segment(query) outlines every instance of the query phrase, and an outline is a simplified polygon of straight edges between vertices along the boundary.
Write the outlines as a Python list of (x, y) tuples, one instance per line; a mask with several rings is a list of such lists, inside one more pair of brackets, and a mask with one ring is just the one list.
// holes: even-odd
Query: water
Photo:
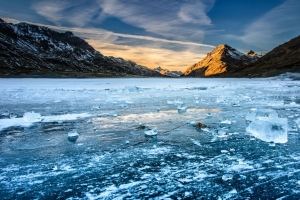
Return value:
[[(146, 79), (0, 79), (0, 166), (0, 194), (3, 199), (121, 199), (250, 199), (277, 199), (299, 199), (300, 176), (299, 117), (300, 106), (299, 81), (268, 79), (171, 79), (148, 78)], [(266, 142), (245, 131), (251, 122), (245, 118), (250, 118), (249, 113), (262, 110), (272, 110), (271, 115), (262, 117), (273, 117), (272, 113), (276, 112), (279, 118), (287, 119), (287, 143), (278, 143)], [(145, 137), (146, 128), (158, 130), (156, 137)], [(68, 141), (68, 133), (75, 130), (79, 135), (76, 141)], [(24, 120), (23, 115), (30, 116), (32, 120)]]

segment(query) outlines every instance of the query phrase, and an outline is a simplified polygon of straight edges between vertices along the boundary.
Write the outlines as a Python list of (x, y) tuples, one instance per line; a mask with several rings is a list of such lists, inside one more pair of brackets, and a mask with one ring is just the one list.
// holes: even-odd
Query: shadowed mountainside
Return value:
[(73, 33), (68, 31), (64, 33), (58, 32), (48, 28), (24, 23), (15, 24), (7, 23), (0, 18), (0, 75), (3, 77), (58, 77), (93, 77), (134, 76), (161, 76), (158, 72), (137, 64), (131, 61), (127, 61), (121, 58), (116, 58), (109, 56), (104, 56), (82, 39), (73, 35)]
[(299, 36), (275, 48), (271, 51), (259, 59), (254, 63), (244, 68), (242, 68), (224, 75), (224, 77), (265, 77), (276, 76), (283, 73), (290, 72), (300, 72), (300, 36)]

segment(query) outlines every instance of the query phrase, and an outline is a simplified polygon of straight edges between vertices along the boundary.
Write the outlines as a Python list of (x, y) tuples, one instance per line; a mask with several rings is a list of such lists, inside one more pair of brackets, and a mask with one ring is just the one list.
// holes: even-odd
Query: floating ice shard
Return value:
[(77, 130), (73, 130), (69, 132), (68, 135), (68, 139), (69, 141), (74, 142), (78, 139), (79, 135), (77, 132)]
[(144, 131), (145, 136), (154, 137), (152, 136), (157, 136), (157, 128), (152, 128), (154, 129), (148, 129)]
[(30, 112), (26, 112), (25, 114), (24, 112), (23, 119), (26, 123), (27, 122), (33, 123), (34, 122), (39, 122), (41, 121), (41, 117), (40, 113)]
[(285, 118), (279, 118), (276, 112), (274, 111), (275, 112), (264, 113), (268, 116), (260, 116), (252, 117), (255, 115), (252, 115), (251, 120), (252, 121), (246, 129), (246, 131), (253, 135), (255, 137), (261, 140), (268, 142), (281, 143), (285, 143), (288, 141), (287, 132), (287, 119)]

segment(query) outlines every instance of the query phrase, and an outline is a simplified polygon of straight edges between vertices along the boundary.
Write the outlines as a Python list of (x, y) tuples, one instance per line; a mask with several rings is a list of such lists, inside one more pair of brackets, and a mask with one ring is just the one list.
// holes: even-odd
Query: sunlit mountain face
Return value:
[(264, 54), (279, 45), (297, 36), (300, 31), (297, 25), (300, 17), (298, 13), (300, 4), (298, 0), (250, 1), (241, 1), (235, 0), (228, 2), (213, 0), (189, 1), (175, 1), (168, 0), (154, 1), (92, 0), (82, 0), (74, 2), (66, 0), (59, 1), (35, 0), (29, 1), (15, 0), (0, 2), (0, 17), (7, 21), (16, 23), (22, 21), (50, 27), (64, 32), (71, 31), (76, 35), (84, 39), (98, 51), (107, 56), (121, 57), (127, 60), (131, 60), (139, 64), (153, 69), (160, 66), (164, 69), (184, 72), (187, 67), (194, 63), (198, 62), (217, 46), (225, 43), (243, 53), (251, 49), (259, 54)]

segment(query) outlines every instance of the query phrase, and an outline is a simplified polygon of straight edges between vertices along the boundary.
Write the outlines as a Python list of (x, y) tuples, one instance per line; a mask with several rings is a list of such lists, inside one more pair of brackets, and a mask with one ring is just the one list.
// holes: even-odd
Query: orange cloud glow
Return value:
[(157, 48), (153, 48), (138, 46), (132, 46), (118, 45), (110, 43), (103, 43), (103, 41), (94, 40), (92, 39), (88, 39), (87, 42), (104, 55), (107, 56), (121, 57), (127, 60), (131, 60), (141, 65), (146, 66), (153, 69), (159, 66), (166, 69), (180, 71), (185, 71), (186, 68), (202, 59), (207, 54), (199, 54), (186, 51), (185, 52), (181, 52), (164, 49)]

